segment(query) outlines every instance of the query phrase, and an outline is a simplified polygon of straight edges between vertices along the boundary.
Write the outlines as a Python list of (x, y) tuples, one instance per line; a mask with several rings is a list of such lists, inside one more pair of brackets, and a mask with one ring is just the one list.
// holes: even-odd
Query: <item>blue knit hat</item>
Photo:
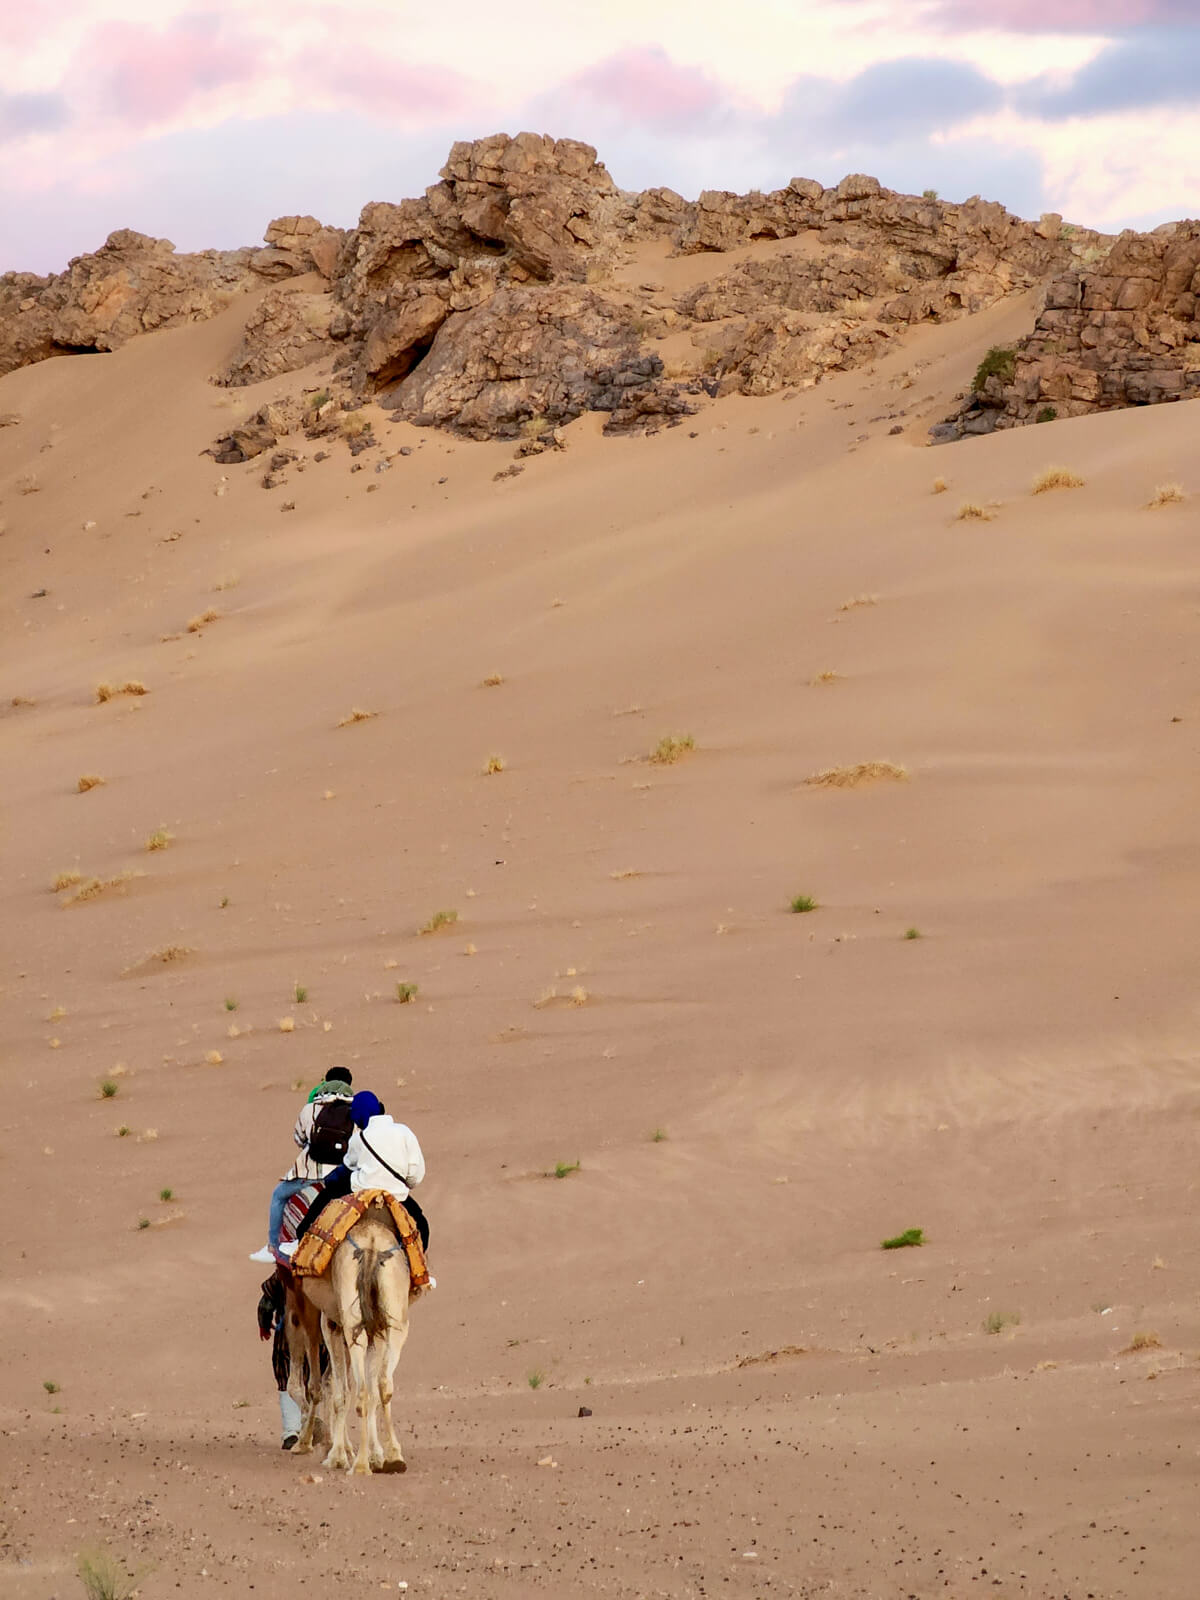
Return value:
[(384, 1107), (375, 1094), (369, 1091), (359, 1091), (354, 1096), (351, 1103), (352, 1120), (357, 1128), (365, 1128), (371, 1118), (383, 1113)]

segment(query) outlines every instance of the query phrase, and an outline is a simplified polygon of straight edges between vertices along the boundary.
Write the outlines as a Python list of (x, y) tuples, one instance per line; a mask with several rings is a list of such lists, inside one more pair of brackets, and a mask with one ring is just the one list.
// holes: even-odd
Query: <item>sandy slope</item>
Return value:
[[(1187, 406), (1108, 415), (931, 451), (914, 448), (987, 345), (1025, 326), (1024, 306), (908, 336), (879, 366), (791, 400), (728, 401), (653, 439), (603, 441), (593, 419), (507, 482), (511, 446), (469, 445), (381, 420), (391, 467), (352, 473), (344, 448), (268, 493), (258, 464), (222, 470), (198, 451), (279, 384), (231, 397), (205, 381), (239, 336), (235, 314), (87, 359), (48, 361), (3, 380), (0, 404), (25, 420), (0, 432), (0, 724), (5, 780), (1, 915), (6, 1105), (0, 1571), (16, 1597), (73, 1596), (75, 1552), (99, 1542), (154, 1567), (143, 1594), (279, 1596), (408, 1585), (408, 1594), (1191, 1596), (1200, 1325), (1193, 1301), (1199, 844), (1196, 816), (1197, 503), (1143, 510), (1155, 483), (1194, 476), (1195, 418)], [(397, 1401), (412, 1470), (406, 1478), (351, 1482), (279, 1453), (268, 1362), (252, 1331), (267, 1192), (287, 1160), (298, 1089), (341, 1060), (418, 1129), (429, 1159), (438, 1295), (417, 1308)], [(911, 780), (844, 792), (804, 786), (820, 768), (881, 759), (905, 764)], [(63, 908), (49, 886), (63, 869), (143, 875), (92, 901)], [(1051, 461), (1081, 473), (1085, 488), (1031, 497), (1030, 480)], [(695, 753), (672, 767), (643, 759), (666, 733), (694, 735)], [(919, 1223), (925, 1250), (883, 1254), (879, 1239)], [(95, 684), (135, 678), (151, 692), (95, 704)], [(954, 520), (964, 499), (997, 506), (988, 522)], [(458, 926), (424, 939), (417, 926), (452, 907)], [(1157, 1333), (1162, 1348), (1123, 1355), (1136, 1331)], [(390, 999), (397, 979), (420, 983), (415, 1006)], [(1021, 1318), (994, 1337), (981, 1327), (993, 1311)], [(13, 1200), (40, 1207), (21, 1233)], [(379, 715), (339, 729), (353, 705)]]

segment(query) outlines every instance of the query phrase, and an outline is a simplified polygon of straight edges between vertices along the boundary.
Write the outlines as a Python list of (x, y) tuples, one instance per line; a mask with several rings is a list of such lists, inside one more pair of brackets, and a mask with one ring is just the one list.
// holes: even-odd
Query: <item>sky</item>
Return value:
[(434, 181), (453, 140), (522, 129), (587, 140), (623, 189), (665, 184), (692, 198), (703, 188), (776, 189), (797, 175), (832, 184), (849, 172), (865, 172), (904, 192), (933, 188), (952, 201), (978, 193), (1028, 217), (1058, 210), (1075, 222), (1111, 230), (1200, 214), (1200, 0), (603, 0), (458, 0), (447, 14), (423, 0), (355, 0), (351, 3), (263, 0), (26, 0), (0, 20), (0, 270), (57, 271), (121, 226), (172, 239), (180, 250), (256, 244), (272, 217), (297, 212), (352, 227), (364, 203), (415, 196)]

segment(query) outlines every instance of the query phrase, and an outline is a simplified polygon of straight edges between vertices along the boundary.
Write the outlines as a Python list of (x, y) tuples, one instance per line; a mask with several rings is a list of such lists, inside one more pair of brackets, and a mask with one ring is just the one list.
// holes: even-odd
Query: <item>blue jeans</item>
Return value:
[(287, 1200), (304, 1188), (312, 1180), (302, 1179), (284, 1179), (277, 1184), (272, 1194), (269, 1213), (268, 1244), (273, 1251), (278, 1248), (284, 1208)]

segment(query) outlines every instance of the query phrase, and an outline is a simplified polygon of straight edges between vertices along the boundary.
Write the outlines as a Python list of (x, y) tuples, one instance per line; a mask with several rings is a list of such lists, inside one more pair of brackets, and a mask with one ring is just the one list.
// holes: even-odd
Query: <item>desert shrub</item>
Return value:
[(1084, 480), (1076, 474), (1063, 467), (1055, 466), (1047, 468), (1037, 475), (1031, 486), (1031, 492), (1036, 495), (1056, 490), (1076, 488), (1084, 486)]
[(988, 379), (994, 376), (1006, 384), (1012, 381), (1015, 373), (1016, 351), (1010, 347), (995, 346), (990, 348), (978, 366), (972, 382), (972, 387), (975, 392), (982, 391)]
[(881, 1249), (886, 1250), (923, 1246), (926, 1241), (923, 1230), (919, 1228), (909, 1228), (897, 1235), (881, 1241)]
[(818, 902), (811, 895), (801, 894), (794, 897), (790, 902), (790, 911), (797, 914), (807, 913), (818, 909)]

